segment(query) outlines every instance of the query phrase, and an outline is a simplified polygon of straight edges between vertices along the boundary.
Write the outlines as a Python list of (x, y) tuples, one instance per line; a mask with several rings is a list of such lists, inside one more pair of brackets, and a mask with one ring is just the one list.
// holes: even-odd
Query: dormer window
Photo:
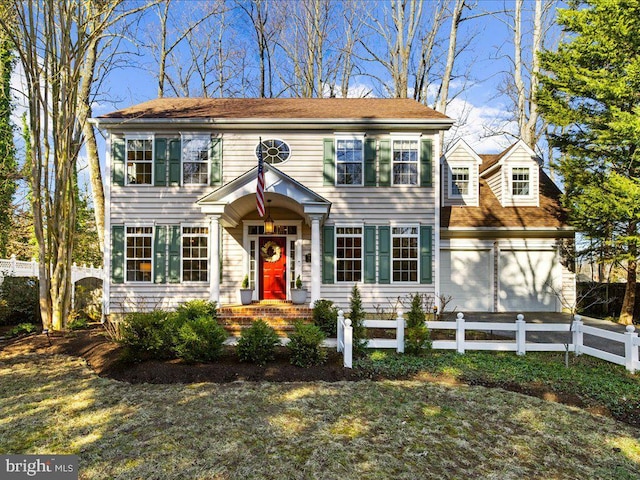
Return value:
[(529, 196), (531, 192), (530, 185), (530, 169), (527, 167), (518, 167), (512, 169), (512, 196)]
[(451, 197), (459, 197), (464, 196), (469, 194), (470, 188), (470, 171), (469, 167), (454, 167), (451, 171)]

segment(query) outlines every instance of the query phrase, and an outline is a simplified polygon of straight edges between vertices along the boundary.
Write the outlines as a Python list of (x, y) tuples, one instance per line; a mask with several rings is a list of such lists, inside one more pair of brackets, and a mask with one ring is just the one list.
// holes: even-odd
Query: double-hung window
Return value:
[(410, 227), (392, 227), (392, 277), (394, 282), (418, 282), (419, 231), (418, 227)]
[(153, 139), (151, 135), (148, 137), (126, 137), (126, 172), (127, 184), (147, 185), (151, 185), (153, 181)]
[(363, 231), (362, 227), (336, 227), (336, 278), (338, 282), (361, 282), (362, 276)]
[(470, 190), (470, 171), (469, 167), (453, 167), (451, 170), (451, 195), (457, 197), (468, 195)]
[(530, 169), (527, 167), (514, 167), (512, 170), (512, 196), (526, 196), (530, 195)]
[(392, 156), (393, 162), (393, 185), (418, 185), (419, 159), (419, 140), (417, 139), (394, 139)]
[(126, 280), (129, 282), (152, 282), (152, 261), (153, 255), (152, 251), (153, 227), (126, 227)]
[(208, 227), (196, 226), (182, 226), (182, 280), (185, 282), (208, 282), (208, 243), (209, 231)]
[(335, 147), (336, 153), (336, 185), (363, 185), (364, 142), (362, 138), (346, 136), (336, 138), (336, 143)]
[(182, 134), (182, 172), (184, 185), (209, 185), (209, 165), (210, 135), (206, 134)]

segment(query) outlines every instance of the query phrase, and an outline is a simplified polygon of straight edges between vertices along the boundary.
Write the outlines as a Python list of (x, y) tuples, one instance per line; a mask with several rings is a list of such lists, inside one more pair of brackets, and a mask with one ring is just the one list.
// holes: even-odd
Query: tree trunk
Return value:
[(636, 296), (637, 272), (637, 258), (638, 250), (637, 245), (634, 243), (629, 246), (630, 261), (628, 261), (627, 270), (627, 279), (624, 298), (619, 319), (619, 323), (626, 325), (630, 325), (633, 324), (633, 319)]

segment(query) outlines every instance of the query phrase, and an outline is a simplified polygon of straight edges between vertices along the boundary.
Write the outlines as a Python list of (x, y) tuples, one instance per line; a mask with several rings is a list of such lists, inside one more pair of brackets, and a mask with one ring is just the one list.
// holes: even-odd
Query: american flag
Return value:
[(257, 154), (258, 158), (258, 167), (257, 180), (256, 197), (257, 209), (260, 216), (264, 217), (265, 213), (264, 194), (265, 183), (264, 172), (264, 165), (262, 151), (262, 142), (260, 137), (259, 142), (259, 146)]

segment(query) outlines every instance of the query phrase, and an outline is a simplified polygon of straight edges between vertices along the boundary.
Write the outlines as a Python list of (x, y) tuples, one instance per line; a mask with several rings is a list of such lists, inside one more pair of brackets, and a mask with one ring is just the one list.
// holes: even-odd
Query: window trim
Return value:
[[(448, 172), (448, 194), (449, 198), (456, 199), (463, 199), (470, 198), (474, 197), (473, 193), (475, 186), (472, 177), (472, 170), (471, 166), (466, 165), (449, 165)], [(467, 182), (468, 186), (468, 193), (461, 193), (457, 194), (453, 192), (454, 183), (453, 178), (454, 173), (454, 169), (466, 169), (468, 174), (468, 178)]]
[[(154, 263), (155, 255), (155, 237), (156, 229), (154, 224), (146, 224), (130, 223), (124, 225), (124, 283), (129, 284), (137, 284), (146, 285), (154, 283), (155, 275), (155, 267)], [(128, 280), (128, 269), (127, 267), (129, 258), (128, 255), (128, 246), (127, 241), (129, 237), (142, 237), (149, 236), (151, 241), (151, 254), (149, 261), (151, 266), (150, 275), (150, 281), (140, 280)], [(151, 234), (128, 234), (128, 228), (151, 228)]]
[[(140, 133), (136, 134), (124, 134), (125, 147), (124, 156), (125, 154), (124, 163), (124, 186), (136, 186), (147, 187), (155, 185), (155, 134), (151, 133)], [(128, 146), (129, 140), (149, 140), (151, 143), (151, 159), (149, 163), (151, 164), (151, 179), (150, 183), (139, 184), (137, 183), (129, 183), (128, 166)]]
[[(390, 156), (390, 166), (391, 186), (408, 187), (420, 187), (421, 167), (421, 135), (417, 134), (410, 135), (404, 134), (402, 135), (391, 135)], [(394, 147), (396, 141), (415, 141), (416, 143), (416, 175), (416, 183), (395, 183), (394, 167), (395, 163), (394, 156)], [(398, 162), (401, 163), (412, 163), (410, 162)]]
[[(180, 137), (181, 144), (180, 153), (180, 185), (185, 186), (194, 186), (198, 187), (205, 186), (209, 186), (211, 173), (211, 146), (212, 144), (211, 135), (207, 133), (195, 133), (181, 132)], [(192, 138), (198, 138), (198, 137), (207, 139), (207, 158), (206, 162), (202, 161), (197, 162), (191, 161), (185, 163), (204, 163), (206, 166), (206, 180), (202, 183), (186, 183), (185, 180), (184, 170), (185, 160), (185, 140), (189, 140)]]
[[(210, 281), (211, 271), (211, 243), (210, 226), (204, 223), (180, 223), (180, 282), (189, 285), (208, 285)], [(205, 237), (207, 240), (207, 255), (206, 259), (207, 269), (207, 280), (197, 280), (199, 281), (192, 280), (184, 281), (184, 270), (183, 239), (185, 238), (184, 229), (186, 228), (203, 228), (207, 229), (207, 234), (197, 234), (199, 235), (189, 234), (188, 237)]]
[[(515, 200), (520, 199), (530, 199), (534, 197), (533, 188), (533, 168), (529, 165), (511, 165), (509, 169), (509, 173), (508, 190), (510, 197)], [(514, 194), (513, 187), (514, 189), (514, 169), (526, 169), (528, 172), (528, 176), (529, 194)]]
[(263, 153), (263, 159), (264, 163), (275, 166), (283, 164), (291, 160), (293, 153), (292, 149), (290, 144), (282, 139), (277, 137), (268, 137), (263, 140), (255, 145), (253, 149), (254, 155), (257, 161), (257, 150), (258, 146), (262, 143), (263, 144), (267, 141), (278, 141), (287, 146), (289, 152), (288, 157), (284, 160), (277, 163), (272, 163), (268, 162), (265, 155)]
[[(349, 133), (336, 133), (334, 140), (334, 172), (335, 178), (334, 185), (338, 187), (360, 187), (364, 186), (365, 166), (365, 134)], [(360, 183), (352, 183), (348, 184), (344, 183), (338, 183), (338, 164), (356, 164), (356, 162), (338, 162), (338, 142), (341, 140), (357, 140), (361, 142), (361, 157), (360, 166), (361, 170), (360, 175)]]
[[(346, 284), (363, 283), (364, 275), (364, 224), (334, 224), (334, 284)], [(359, 237), (361, 240), (360, 253), (360, 280), (338, 280), (338, 261), (340, 260), (337, 254), (338, 250), (338, 244), (337, 240), (339, 237), (346, 238), (352, 238)], [(338, 234), (338, 229), (343, 228), (360, 228), (360, 234)]]
[[(420, 259), (420, 224), (392, 224), (390, 226), (390, 284), (407, 285), (411, 285), (420, 284), (420, 274), (421, 270)], [(417, 242), (416, 249), (416, 255), (415, 259), (416, 263), (416, 280), (414, 281), (409, 280), (405, 281), (399, 280), (394, 280), (394, 261), (395, 259), (393, 242), (394, 238), (404, 238), (406, 237), (415, 238)], [(394, 228), (416, 228), (416, 235), (398, 234), (394, 234)]]

